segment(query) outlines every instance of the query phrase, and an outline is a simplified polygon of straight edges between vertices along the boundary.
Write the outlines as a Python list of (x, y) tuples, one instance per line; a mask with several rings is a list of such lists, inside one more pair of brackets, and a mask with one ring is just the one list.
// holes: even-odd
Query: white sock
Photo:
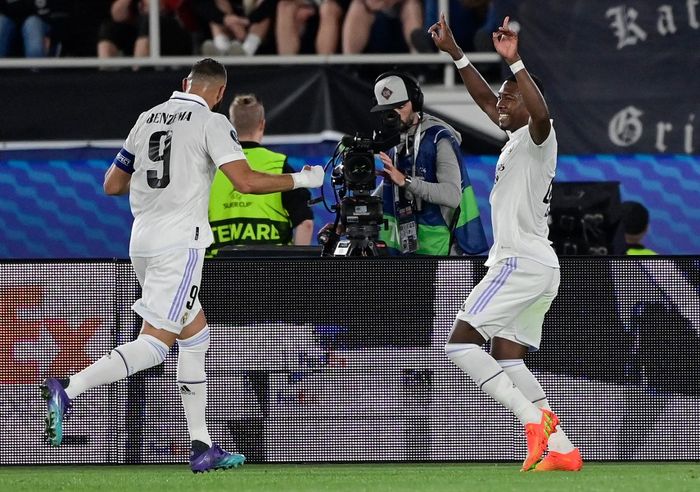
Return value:
[(186, 417), (191, 441), (197, 440), (211, 446), (212, 442), (206, 425), (207, 386), (205, 368), (205, 357), (209, 344), (209, 330), (208, 326), (192, 337), (184, 340), (178, 340), (179, 351), (177, 371), (177, 383)]
[(222, 52), (226, 52), (229, 48), (231, 43), (230, 39), (224, 34), (214, 35), (213, 41), (214, 45), (218, 51)]
[[(538, 381), (524, 363), (523, 359), (509, 359), (498, 361), (515, 385), (523, 394), (527, 398), (534, 403), (537, 407), (551, 410), (545, 393)], [(550, 450), (562, 453), (567, 453), (573, 450), (575, 447), (566, 435), (560, 425), (558, 425), (555, 433), (550, 435), (548, 446)]]
[(242, 47), (246, 54), (250, 56), (254, 55), (261, 43), (261, 39), (257, 34), (249, 33), (246, 37), (242, 45)]
[(530, 423), (540, 423), (542, 416), (541, 411), (526, 398), (514, 385), (508, 376), (495, 359), (475, 344), (461, 344), (447, 343), (445, 347), (446, 354), (454, 363), (470, 376), (473, 381), (484, 391), (497, 401), (514, 413), (523, 425)]
[(88, 367), (70, 377), (68, 386), (65, 390), (68, 397), (72, 399), (92, 388), (120, 380), (135, 373), (162, 363), (170, 348), (164, 343), (151, 335), (140, 335), (136, 340), (119, 346)]

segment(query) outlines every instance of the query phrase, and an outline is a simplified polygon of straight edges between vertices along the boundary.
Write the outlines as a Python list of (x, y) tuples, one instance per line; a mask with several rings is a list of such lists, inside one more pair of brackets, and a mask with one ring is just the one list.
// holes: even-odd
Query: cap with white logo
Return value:
[(395, 75), (391, 75), (376, 82), (374, 89), (374, 93), (377, 103), (371, 110), (371, 112), (382, 111), (397, 108), (409, 100), (408, 92), (405, 82), (401, 77)]

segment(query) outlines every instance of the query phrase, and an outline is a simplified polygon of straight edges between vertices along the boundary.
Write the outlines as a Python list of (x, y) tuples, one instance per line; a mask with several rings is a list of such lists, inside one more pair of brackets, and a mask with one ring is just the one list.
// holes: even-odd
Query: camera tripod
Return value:
[(381, 256), (385, 255), (385, 246), (384, 242), (377, 239), (379, 234), (379, 226), (374, 224), (370, 225), (365, 225), (351, 224), (347, 226), (347, 234), (343, 237), (335, 232), (335, 227), (327, 227), (319, 233), (319, 241), (323, 246), (322, 256), (359, 257), (364, 257)]
[(379, 234), (379, 226), (375, 225), (348, 225), (347, 234), (347, 239), (339, 239), (332, 256), (363, 257), (379, 256), (386, 254), (385, 249), (385, 244), (377, 239)]

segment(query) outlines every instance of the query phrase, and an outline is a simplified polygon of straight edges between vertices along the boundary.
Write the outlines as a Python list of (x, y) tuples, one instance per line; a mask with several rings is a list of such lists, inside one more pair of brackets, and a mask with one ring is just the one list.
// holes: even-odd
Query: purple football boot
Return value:
[(245, 460), (245, 456), (241, 454), (227, 452), (214, 442), (210, 448), (200, 441), (193, 441), (190, 456), (190, 466), (194, 474), (197, 473), (207, 472), (211, 470), (225, 469), (237, 467), (243, 464)]
[(63, 386), (59, 380), (54, 378), (48, 378), (40, 386), (42, 396), (47, 402), (47, 414), (45, 420), (45, 438), (48, 443), (54, 446), (58, 446), (61, 444), (63, 435), (62, 431), (63, 421), (66, 416), (71, 410), (71, 401), (66, 394)]

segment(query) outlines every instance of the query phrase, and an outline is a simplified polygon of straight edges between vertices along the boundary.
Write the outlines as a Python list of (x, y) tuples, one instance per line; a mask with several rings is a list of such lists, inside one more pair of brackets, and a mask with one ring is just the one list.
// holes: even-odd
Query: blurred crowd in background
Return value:
[[(160, 0), (160, 51), (163, 56), (203, 55), (212, 56), (275, 54), (429, 53), (436, 50), (426, 30), (439, 16), (438, 0)], [(144, 57), (150, 54), (149, 29), (149, 0), (0, 0), (0, 57)], [(449, 0), (450, 23), (458, 41), (465, 51), (492, 51), (491, 36), (506, 15), (512, 14), (519, 0)]]

